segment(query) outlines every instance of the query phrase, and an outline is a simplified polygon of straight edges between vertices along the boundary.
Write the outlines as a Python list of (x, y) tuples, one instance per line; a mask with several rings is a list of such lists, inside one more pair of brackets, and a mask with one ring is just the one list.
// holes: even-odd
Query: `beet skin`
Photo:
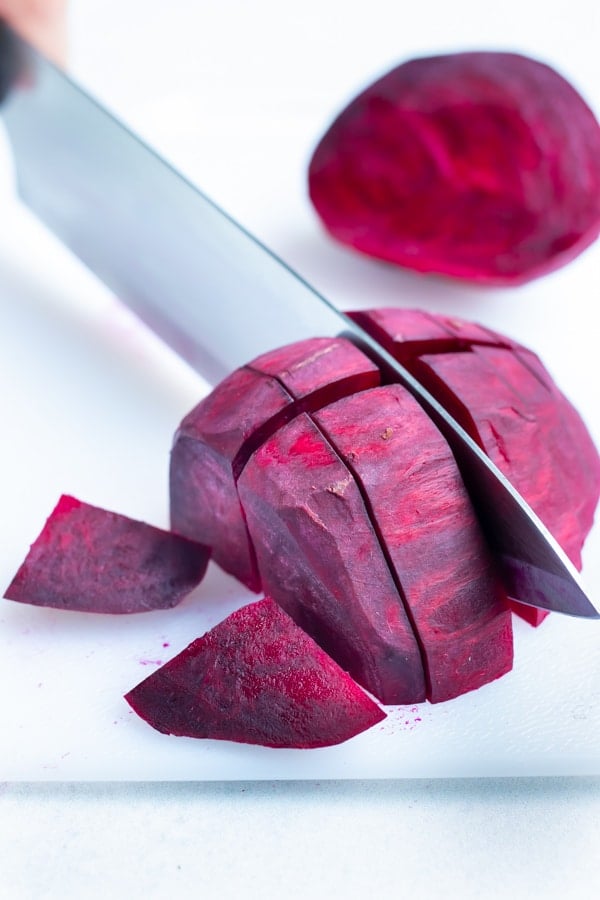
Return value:
[(357, 96), (332, 124), (314, 151), (308, 174), (310, 197), (324, 225), (335, 238), (366, 254), (415, 270), (494, 284), (519, 284), (567, 263), (592, 243), (600, 231), (600, 128), (592, 111), (568, 82), (550, 67), (527, 57), (507, 52), (468, 52), (410, 60), (386, 74)]
[(4, 595), (9, 599), (36, 605), (68, 610), (102, 613), (134, 613), (173, 607), (199, 584), (207, 568), (209, 552), (206, 547), (182, 537), (115, 513), (86, 504), (63, 494)]
[(128, 693), (126, 699), (135, 711), (154, 728), (165, 734), (234, 741), (280, 748), (315, 748), (338, 744), (371, 727), (385, 718), (385, 714), (291, 619), (272, 599), (266, 598), (235, 612)]

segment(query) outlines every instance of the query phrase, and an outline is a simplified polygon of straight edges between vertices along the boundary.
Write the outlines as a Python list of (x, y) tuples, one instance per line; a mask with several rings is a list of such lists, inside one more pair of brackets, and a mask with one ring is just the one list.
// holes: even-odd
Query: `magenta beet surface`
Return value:
[(243, 512), (237, 496), (236, 481), (248, 458), (264, 439), (302, 409), (310, 409), (349, 393), (379, 384), (379, 371), (365, 356), (346, 340), (315, 338), (270, 351), (228, 376), (216, 389), (184, 418), (175, 437), (170, 466), (171, 526), (176, 531), (213, 548), (213, 559), (226, 571), (234, 575), (251, 590), (259, 592), (261, 583)]
[[(502, 676), (512, 665), (511, 609), (537, 625), (545, 615), (508, 599), (449, 447), (422, 409), (400, 385), (380, 384), (379, 374), (357, 348), (341, 340), (327, 343), (301, 342), (281, 349), (233, 374), (190, 414), (176, 436), (171, 464), (172, 517), (189, 535), (212, 534), (216, 560), (228, 546), (225, 526), (215, 525), (215, 509), (234, 514), (244, 532), (245, 559), (227, 553), (227, 571), (244, 581), (246, 556), (252, 560), (256, 586), (272, 597), (346, 672), (383, 703), (442, 702)], [(512, 340), (473, 323), (412, 310), (388, 309), (352, 313), (357, 322), (426, 384), (520, 490), (577, 566), (600, 492), (600, 459), (582, 420), (533, 353)], [(232, 394), (231, 385), (259, 370), (272, 395), (286, 394), (285, 416), (273, 415), (269, 405), (249, 410), (246, 393)], [(206, 501), (180, 509), (183, 486), (201, 484)], [(225, 498), (221, 476), (211, 479), (216, 444), (220, 453), (219, 472), (227, 472)]]
[(314, 748), (339, 744), (385, 719), (385, 714), (321, 648), (269, 597), (236, 611), (128, 693), (126, 699), (135, 711), (158, 731), (174, 735), (225, 740), (282, 748)]
[(411, 60), (391, 71), (358, 95), (332, 124), (316, 148), (309, 166), (309, 191), (312, 202), (326, 228), (336, 239), (366, 254), (412, 269), (490, 284), (518, 284), (562, 266), (588, 247), (600, 233), (600, 128), (592, 111), (568, 82), (547, 65), (514, 53), (471, 52)]
[[(576, 567), (581, 569), (581, 550), (592, 525), (600, 491), (600, 459), (590, 435), (577, 411), (560, 391), (539, 359), (532, 351), (503, 336), (470, 322), (414, 310), (389, 308), (349, 314), (417, 377), (459, 422), (518, 490), (561, 545)], [(544, 611), (512, 601), (511, 608), (532, 624), (539, 625), (548, 614)]]
[(62, 496), (4, 595), (15, 601), (67, 610), (101, 613), (135, 613), (173, 607), (200, 583), (206, 570), (209, 556), (208, 548), (182, 537), (121, 515), (83, 503), (72, 497)]

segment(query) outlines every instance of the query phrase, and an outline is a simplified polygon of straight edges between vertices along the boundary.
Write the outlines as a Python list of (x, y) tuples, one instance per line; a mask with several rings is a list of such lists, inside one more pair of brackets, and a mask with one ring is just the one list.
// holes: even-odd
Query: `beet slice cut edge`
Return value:
[(87, 504), (67, 495), (62, 495), (5, 593), (5, 597), (15, 601), (67, 610), (116, 614), (135, 613), (173, 607), (200, 583), (205, 573), (209, 558), (209, 548), (185, 538), (122, 515)]
[(320, 647), (270, 598), (266, 597), (233, 613), (130, 691), (125, 698), (132, 708), (155, 729), (165, 734), (241, 742), (276, 748), (313, 748), (329, 746), (343, 742), (383, 720), (386, 715)]

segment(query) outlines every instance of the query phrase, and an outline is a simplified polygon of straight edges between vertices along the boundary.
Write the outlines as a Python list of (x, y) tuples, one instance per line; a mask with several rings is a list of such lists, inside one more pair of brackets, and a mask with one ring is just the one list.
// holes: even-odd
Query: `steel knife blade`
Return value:
[(524, 603), (573, 616), (600, 618), (600, 614), (586, 595), (578, 571), (521, 496), (447, 412), (403, 367), (360, 329), (69, 78), (0, 23), (0, 111), (14, 151), (19, 196), (56, 235), (149, 326), (212, 383), (259, 354), (284, 344), (315, 336), (345, 336), (354, 341), (410, 391), (436, 422), (450, 443), (488, 539), (500, 562), (509, 595)]

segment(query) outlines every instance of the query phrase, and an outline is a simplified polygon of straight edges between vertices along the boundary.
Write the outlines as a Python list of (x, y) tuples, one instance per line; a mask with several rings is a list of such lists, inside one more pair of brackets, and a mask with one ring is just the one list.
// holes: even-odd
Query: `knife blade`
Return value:
[(212, 384), (254, 357), (275, 347), (314, 336), (344, 336), (353, 341), (414, 395), (445, 435), (452, 448), (488, 540), (499, 559), (509, 595), (527, 604), (573, 616), (600, 618), (570, 560), (517, 491), (441, 405), (410, 374), (361, 329), (337, 309), (62, 72), (0, 23), (0, 97), (5, 96), (0, 109), (13, 148), (20, 196), (39, 218), (126, 304)]

